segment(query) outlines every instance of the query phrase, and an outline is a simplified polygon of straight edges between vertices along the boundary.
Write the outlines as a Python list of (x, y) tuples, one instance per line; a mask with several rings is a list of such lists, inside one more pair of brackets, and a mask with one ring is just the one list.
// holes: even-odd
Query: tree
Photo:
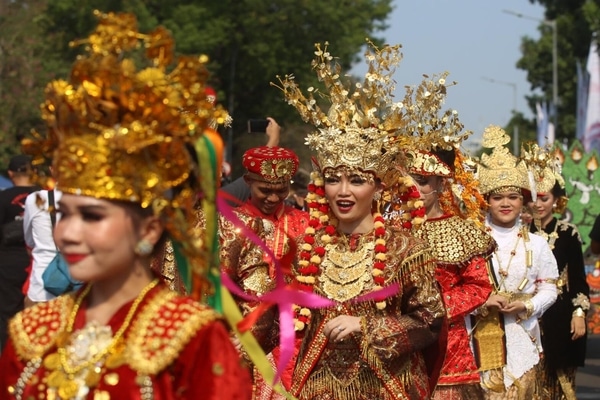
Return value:
[(10, 157), (19, 152), (20, 148), (19, 144), (20, 138), (27, 134), (30, 130), (41, 126), (39, 107), (42, 96), (43, 84), (51, 78), (52, 74), (47, 71), (53, 62), (53, 56), (45, 52), (43, 35), (37, 24), (37, 17), (42, 11), (45, 5), (45, 1), (39, 0), (22, 1), (16, 0), (0, 0), (0, 68), (0, 151), (0, 169), (5, 169)]
[[(291, 127), (300, 122), (294, 109), (286, 104), (281, 93), (269, 84), (279, 75), (293, 73), (302, 85), (317, 86), (316, 78), (310, 67), (314, 51), (314, 42), (331, 42), (332, 53), (339, 57), (340, 63), (347, 71), (356, 60), (367, 36), (377, 43), (382, 41), (373, 35), (386, 28), (385, 21), (391, 10), (391, 0), (343, 0), (333, 1), (311, 0), (223, 0), (219, 1), (191, 0), (88, 0), (84, 2), (77, 0), (54, 0), (49, 2), (44, 17), (45, 32), (54, 34), (58, 44), (54, 51), (71, 61), (76, 53), (66, 45), (69, 41), (86, 36), (95, 25), (91, 12), (95, 8), (104, 11), (131, 11), (137, 15), (141, 29), (148, 29), (158, 23), (170, 29), (176, 39), (178, 52), (189, 54), (207, 54), (211, 60), (212, 84), (218, 92), (218, 99), (232, 114), (234, 124), (224, 137), (233, 142), (231, 158), (235, 173), (239, 172), (241, 155), (249, 146), (262, 143), (265, 139), (243, 134), (247, 119), (273, 116), (281, 123), (289, 127), (288, 132), (296, 130)], [(302, 145), (298, 152), (306, 149)]]
[[(560, 100), (557, 109), (558, 113), (557, 140), (564, 141), (569, 141), (575, 138), (576, 118), (576, 64), (578, 60), (585, 65), (585, 60), (588, 54), (592, 34), (590, 22), (592, 18), (589, 9), (586, 16), (586, 4), (599, 5), (599, 0), (530, 0), (530, 2), (540, 4), (546, 8), (545, 17), (546, 21), (555, 21), (557, 32), (557, 48), (558, 94)], [(552, 78), (553, 30), (551, 26), (542, 23), (539, 27), (541, 37), (537, 41), (524, 36), (521, 45), (522, 57), (517, 63), (517, 67), (527, 71), (527, 78), (531, 85), (532, 90), (539, 89), (543, 94), (534, 94), (527, 97), (530, 107), (535, 115), (535, 103), (541, 101), (552, 102)], [(600, 13), (596, 13), (596, 21), (597, 19)]]

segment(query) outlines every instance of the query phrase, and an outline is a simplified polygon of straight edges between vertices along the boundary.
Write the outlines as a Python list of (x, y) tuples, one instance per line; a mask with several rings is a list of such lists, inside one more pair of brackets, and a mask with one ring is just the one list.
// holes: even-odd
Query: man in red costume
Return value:
[(250, 198), (236, 210), (241, 213), (262, 219), (267, 233), (266, 238), (267, 244), (278, 260), (289, 251), (288, 240), (294, 240), (305, 230), (308, 220), (308, 213), (286, 204), (285, 201), (289, 194), (291, 181), (298, 168), (299, 162), (297, 155), (291, 150), (276, 146), (272, 147), (263, 146), (250, 149), (244, 153), (242, 162), (247, 171), (243, 178), (250, 188)]
[[(250, 197), (239, 207), (235, 210), (237, 215), (248, 227), (259, 235), (278, 261), (294, 248), (290, 245), (305, 231), (309, 218), (308, 213), (285, 203), (290, 191), (291, 180), (298, 168), (299, 162), (297, 155), (293, 151), (277, 146), (263, 146), (250, 149), (244, 153), (242, 162), (246, 170), (244, 178), (250, 189)], [(275, 288), (275, 262), (255, 245), (255, 249), (247, 249), (240, 261), (222, 263), (224, 271), (247, 293), (261, 295)], [(279, 399), (284, 398), (274, 392), (255, 369), (254, 374), (255, 381), (253, 395), (253, 399)], [(231, 235), (224, 231), (224, 224), (221, 228), (221, 249), (222, 259), (228, 259), (238, 245), (239, 235)], [(283, 373), (282, 380), (283, 386), (288, 389), (291, 384), (291, 376), (294, 363), (290, 363), (288, 370)], [(245, 315), (253, 311), (259, 304), (241, 301), (240, 305)], [(279, 348), (275, 347), (269, 356), (274, 368), (279, 356)], [(290, 274), (290, 265), (281, 265), (286, 274)], [(263, 253), (261, 262), (257, 262), (256, 253)], [(249, 222), (260, 225), (258, 229)], [(227, 240), (228, 236), (234, 240)]]

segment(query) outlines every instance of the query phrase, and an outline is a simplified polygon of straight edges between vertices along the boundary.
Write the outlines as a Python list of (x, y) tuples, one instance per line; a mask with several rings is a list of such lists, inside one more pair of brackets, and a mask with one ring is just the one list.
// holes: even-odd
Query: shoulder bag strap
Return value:
[(48, 200), (49, 210), (52, 226), (53, 228), (55, 227), (56, 219), (56, 211), (54, 197), (54, 190), (48, 190), (47, 192), (48, 196)]

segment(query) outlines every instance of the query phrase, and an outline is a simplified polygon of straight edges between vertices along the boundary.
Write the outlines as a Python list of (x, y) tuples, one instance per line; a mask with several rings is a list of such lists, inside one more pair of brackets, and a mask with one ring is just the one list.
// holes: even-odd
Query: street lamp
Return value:
[(550, 20), (542, 19), (526, 15), (510, 10), (501, 10), (505, 13), (521, 18), (536, 21), (552, 28), (553, 37), (552, 54), (552, 101), (554, 105), (554, 125), (555, 135), (558, 131), (558, 107), (559, 103), (558, 92), (558, 75), (557, 52), (557, 27), (556, 20)]
[[(495, 79), (483, 76), (482, 79), (492, 83), (500, 84), (512, 87), (513, 91), (513, 114), (516, 115), (517, 111), (517, 84), (513, 82), (509, 82)], [(515, 122), (513, 125), (513, 139), (512, 137), (513, 145), (513, 152), (516, 156), (519, 152), (519, 133), (518, 126)]]

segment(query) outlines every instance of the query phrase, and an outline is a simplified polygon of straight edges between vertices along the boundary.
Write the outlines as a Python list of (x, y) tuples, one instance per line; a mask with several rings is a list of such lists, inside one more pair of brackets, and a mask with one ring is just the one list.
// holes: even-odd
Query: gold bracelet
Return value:
[(534, 306), (531, 300), (526, 300), (525, 299), (524, 304), (526, 308), (526, 318), (524, 319), (528, 319), (533, 315), (534, 311)]
[(586, 314), (581, 307), (579, 307), (575, 309), (572, 314), (573, 317), (578, 317), (585, 318), (586, 316)]

